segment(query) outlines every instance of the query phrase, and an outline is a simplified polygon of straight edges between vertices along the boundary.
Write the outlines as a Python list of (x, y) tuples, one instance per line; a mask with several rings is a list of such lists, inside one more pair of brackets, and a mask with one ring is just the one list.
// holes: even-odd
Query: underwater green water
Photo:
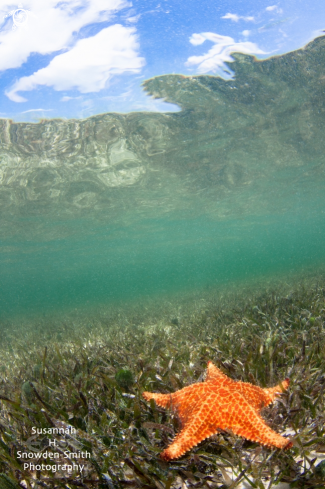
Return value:
[(316, 216), (303, 216), (287, 215), (280, 218), (266, 217), (262, 220), (242, 221), (234, 220), (216, 224), (208, 220), (161, 221), (155, 223), (156, 231), (139, 234), (138, 224), (124, 229), (110, 228), (94, 230), (95, 236), (76, 240), (65, 239), (36, 245), (32, 243), (21, 243), (10, 253), (10, 261), (1, 263), (1, 313), (5, 318), (17, 314), (66, 310), (89, 305), (90, 309), (96, 304), (139, 299), (161, 294), (196, 291), (251, 280), (255, 278), (268, 279), (279, 274), (303, 271), (306, 266), (310, 269), (322, 267), (325, 257), (323, 220)]
[(318, 38), (303, 50), (265, 61), (257, 61), (249, 56), (235, 55), (236, 61), (231, 67), (236, 74), (234, 80), (225, 81), (217, 77), (201, 76), (187, 78), (177, 75), (158, 77), (145, 83), (148, 94), (178, 104), (182, 109), (179, 113), (161, 114), (143, 113), (99, 115), (82, 121), (50, 120), (35, 124), (0, 121), (0, 317), (65, 310), (118, 301), (129, 301), (146, 297), (210, 288), (252, 280), (322, 268), (325, 262), (325, 164), (324, 115), (325, 111), (324, 38)]

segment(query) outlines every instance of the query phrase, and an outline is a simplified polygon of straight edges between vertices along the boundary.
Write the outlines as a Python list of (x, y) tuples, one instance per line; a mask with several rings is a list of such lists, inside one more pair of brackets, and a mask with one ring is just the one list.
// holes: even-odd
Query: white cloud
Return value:
[(240, 16), (236, 14), (228, 13), (220, 18), (224, 19), (228, 19), (231, 20), (235, 22), (237, 22), (240, 20), (249, 21), (253, 21), (255, 20), (253, 16)]
[(141, 14), (135, 16), (129, 17), (125, 20), (127, 20), (127, 22), (132, 23), (137, 23), (141, 16)]
[(138, 56), (138, 45), (136, 33), (136, 29), (117, 24), (103, 29), (94, 36), (79, 40), (72, 49), (53, 58), (47, 67), (41, 69), (31, 75), (20, 78), (6, 94), (12, 101), (19, 102), (27, 100), (16, 92), (33, 90), (40, 85), (50, 86), (59, 91), (63, 90), (76, 89), (82, 93), (97, 92), (106, 87), (108, 81), (113, 74), (120, 74), (126, 72), (138, 73), (144, 64), (144, 59)]
[(223, 19), (229, 19), (235, 22), (238, 22), (240, 18), (237, 14), (234, 14), (228, 13), (221, 18)]
[(199, 56), (190, 56), (185, 64), (188, 66), (192, 66), (197, 65), (197, 69), (199, 73), (218, 72), (225, 74), (225, 71), (229, 73), (229, 68), (224, 64), (227, 62), (233, 62), (234, 60), (231, 56), (231, 54), (237, 52), (247, 54), (267, 54), (259, 48), (255, 43), (249, 42), (235, 42), (234, 39), (228, 36), (224, 36), (209, 32), (204, 32), (206, 33), (193, 34), (190, 39), (190, 43), (195, 46), (202, 44), (207, 40), (213, 42), (213, 46), (206, 54)]
[(251, 33), (251, 31), (249, 30), (244, 30), (243, 32), (242, 30), (242, 35), (245, 35), (243, 36), (248, 37)]
[(81, 96), (75, 97), (68, 96), (64, 96), (59, 100), (63, 102), (64, 102), (75, 99), (79, 99), (83, 98)]
[[(29, 0), (28, 5), (24, 6), (31, 12), (25, 25), (13, 31), (10, 24), (4, 25), (0, 32), (0, 71), (21, 66), (33, 52), (45, 55), (68, 49), (73, 46), (80, 30), (85, 26), (100, 22), (105, 22), (110, 20), (115, 12), (131, 4), (126, 0), (67, 0), (62, 2), (55, 0)], [(2, 13), (9, 13), (13, 7), (12, 1), (1, 1), (1, 7)]]
[(276, 5), (272, 5), (274, 6), (267, 6), (265, 10), (269, 12), (275, 11), (277, 13), (281, 13), (283, 12), (281, 8), (280, 8)]

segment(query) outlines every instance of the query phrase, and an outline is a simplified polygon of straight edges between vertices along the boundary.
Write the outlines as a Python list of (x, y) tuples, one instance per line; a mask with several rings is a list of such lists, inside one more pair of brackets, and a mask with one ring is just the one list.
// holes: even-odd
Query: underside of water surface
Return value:
[(301, 50), (262, 61), (237, 53), (232, 67), (235, 77), (227, 81), (218, 77), (167, 75), (149, 80), (143, 84), (148, 94), (179, 106), (181, 110), (175, 113), (108, 113), (81, 120), (45, 120), (35, 124), (0, 120), (0, 317), (74, 310), (80, 307), (92, 309), (98, 304), (135, 301), (154, 297), (158, 302), (160, 296), (208, 290), (279, 277), (317, 272), (324, 265), (325, 153), (325, 77), (324, 73), (325, 39), (321, 36)]

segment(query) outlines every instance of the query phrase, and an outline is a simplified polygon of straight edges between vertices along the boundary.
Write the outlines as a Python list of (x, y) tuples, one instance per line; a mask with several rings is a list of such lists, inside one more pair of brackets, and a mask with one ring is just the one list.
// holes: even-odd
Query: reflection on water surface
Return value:
[(0, 220), (3, 299), (5, 305), (17, 303), (58, 304), (123, 296), (127, 297), (152, 291), (195, 288), (289, 269), (297, 271), (305, 266), (317, 266), (323, 261), (324, 217), (324, 38), (320, 37), (301, 50), (262, 61), (238, 53), (232, 67), (236, 78), (226, 81), (214, 76), (197, 76), (167, 75), (148, 80), (144, 85), (148, 94), (181, 106), (181, 112), (164, 114), (157, 113), (103, 114), (83, 120), (45, 120), (37, 124), (1, 121), (0, 136)]

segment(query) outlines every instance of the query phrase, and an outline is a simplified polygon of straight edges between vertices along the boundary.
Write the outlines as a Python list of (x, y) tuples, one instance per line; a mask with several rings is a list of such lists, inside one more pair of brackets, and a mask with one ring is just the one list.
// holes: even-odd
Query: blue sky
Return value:
[(132, 0), (27, 0), (22, 3), (14, 3), (2, 0), (0, 7), (0, 117), (21, 121), (37, 121), (43, 118), (84, 118), (103, 112), (156, 111), (178, 110), (173, 106), (150, 98), (142, 91), (141, 82), (156, 75), (175, 73), (190, 75), (205, 73), (227, 77), (224, 61), (231, 61), (232, 52), (245, 52), (261, 58), (282, 54), (300, 48), (325, 30), (325, 0), (284, 0), (279, 2), (259, 0)]

